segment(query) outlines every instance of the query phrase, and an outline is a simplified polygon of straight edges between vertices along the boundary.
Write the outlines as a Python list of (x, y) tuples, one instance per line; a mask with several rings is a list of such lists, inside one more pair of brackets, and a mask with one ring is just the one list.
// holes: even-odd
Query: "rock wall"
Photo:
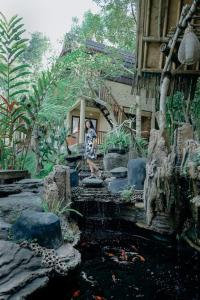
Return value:
[[(80, 253), (72, 246), (78, 241), (79, 232), (76, 226), (71, 228), (69, 223), (63, 218), (61, 220), (51, 213), (44, 212), (43, 203), (41, 197), (41, 193), (43, 182), (39, 180), (26, 179), (10, 185), (0, 185), (0, 299), (4, 300), (8, 299), (15, 300), (20, 300), (24, 299), (38, 289), (46, 285), (51, 275), (56, 272), (60, 275), (67, 275), (68, 271), (75, 268), (81, 261)], [(57, 168), (55, 172), (55, 183), (57, 188), (62, 187), (58, 196), (67, 201), (69, 200), (69, 193), (70, 189), (67, 188), (70, 178), (66, 178), (68, 173), (62, 169)], [(56, 247), (54, 247), (53, 234), (51, 222), (58, 225), (59, 240)], [(41, 233), (41, 240), (46, 243), (43, 246), (39, 238), (36, 243), (33, 238), (38, 238), (36, 234)], [(63, 178), (58, 177), (62, 173)], [(44, 231), (47, 236), (44, 239)], [(59, 222), (61, 221), (61, 232)], [(30, 241), (23, 240), (30, 238)], [(20, 237), (16, 237), (20, 233)], [(46, 233), (43, 229), (46, 228)], [(58, 237), (55, 237), (56, 242)], [(51, 218), (54, 217), (55, 221)]]
[(194, 135), (190, 124), (185, 124), (176, 130), (174, 137), (174, 142), (173, 146), (169, 147), (166, 136), (158, 130), (152, 130), (151, 135), (148, 152), (148, 157), (146, 169), (146, 177), (144, 187), (144, 198), (146, 218), (147, 223), (151, 229), (160, 233), (169, 234), (173, 233), (182, 237), (191, 245), (200, 251), (200, 144), (192, 139)]
[(70, 203), (71, 199), (71, 195), (70, 176), (70, 168), (66, 166), (58, 165), (56, 166), (55, 166), (53, 171), (45, 178), (44, 182), (44, 186), (43, 197), (45, 201), (51, 203), (54, 201), (59, 201), (63, 203), (63, 205), (66, 205)]

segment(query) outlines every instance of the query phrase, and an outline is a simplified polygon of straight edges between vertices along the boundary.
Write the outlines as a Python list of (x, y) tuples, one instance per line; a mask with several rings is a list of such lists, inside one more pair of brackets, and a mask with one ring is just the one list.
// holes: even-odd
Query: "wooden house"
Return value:
[[(97, 140), (98, 144), (102, 144), (105, 134), (109, 131), (112, 126), (111, 117), (111, 112), (119, 125), (126, 119), (135, 115), (135, 110), (136, 98), (132, 93), (133, 76), (119, 76), (121, 77), (108, 78), (100, 88), (98, 92), (98, 98), (108, 105), (111, 109), (109, 109), (100, 103), (88, 101), (82, 98), (78, 99), (68, 112), (67, 120), (71, 133), (68, 139), (69, 145), (80, 143), (80, 144), (84, 142), (84, 124), (86, 119), (91, 119), (97, 132)], [(141, 114), (141, 130), (144, 132), (144, 136), (148, 138), (151, 127), (154, 126), (154, 120), (152, 123), (152, 117), (154, 109), (154, 105), (151, 101), (146, 102), (145, 96), (140, 104)], [(107, 53), (107, 47), (103, 44), (102, 44), (89, 40), (86, 43), (86, 50), (95, 53)], [(135, 67), (135, 55), (126, 51), (120, 51), (125, 66), (133, 71)]]

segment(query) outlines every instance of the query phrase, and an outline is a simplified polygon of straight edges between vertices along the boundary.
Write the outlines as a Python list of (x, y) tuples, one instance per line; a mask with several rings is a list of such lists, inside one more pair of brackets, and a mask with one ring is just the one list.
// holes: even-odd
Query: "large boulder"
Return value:
[[(18, 244), (8, 241), (0, 241), (0, 299), (5, 300), (20, 300), (25, 299), (34, 292), (47, 285), (51, 274), (52, 269), (59, 274), (66, 276), (68, 272), (76, 267), (81, 262), (81, 258), (80, 254), (70, 243), (64, 244), (56, 250), (50, 250), (38, 246), (34, 243), (28, 245), (28, 249), (24, 244), (21, 248)], [(42, 252), (39, 255), (36, 251)]]
[(108, 190), (113, 194), (120, 194), (122, 191), (128, 187), (128, 182), (127, 178), (115, 178), (111, 180), (108, 185)]
[(104, 170), (109, 171), (120, 166), (121, 167), (127, 167), (128, 159), (128, 153), (124, 154), (112, 153), (106, 153), (103, 159)]
[(12, 227), (12, 234), (14, 240), (24, 240), (31, 241), (36, 240), (39, 245), (48, 248), (52, 248), (57, 249), (62, 243), (62, 236), (60, 222), (59, 218), (55, 214), (51, 213), (40, 212), (30, 211), (27, 210), (18, 218), (16, 222)]
[(71, 200), (71, 195), (70, 174), (70, 169), (68, 166), (56, 165), (51, 173), (45, 178), (44, 182), (44, 186), (43, 197), (46, 202), (50, 203), (53, 201), (59, 201), (63, 203), (63, 205), (67, 205)]
[(134, 189), (139, 190), (143, 190), (144, 186), (144, 183), (146, 175), (146, 160), (143, 158), (136, 158), (138, 159), (133, 159), (129, 160), (128, 165), (128, 185), (134, 187)]
[(49, 279), (48, 278), (49, 269), (41, 267), (41, 257), (36, 257), (33, 252), (27, 249), (22, 248), (18, 245), (12, 242), (8, 241), (4, 241), (0, 240), (0, 275), (0, 299), (20, 300), (24, 298), (32, 293), (36, 290), (46, 285)]
[(10, 223), (14, 223), (18, 217), (19, 217), (22, 212), (28, 209), (31, 210), (41, 212), (44, 210), (42, 205), (42, 201), (40, 197), (36, 194), (28, 192), (23, 192), (25, 193), (21, 193), (14, 195), (10, 195), (9, 197), (1, 198), (0, 203), (0, 216), (5, 222)]
[(111, 173), (113, 177), (118, 178), (123, 178), (127, 177), (127, 170), (128, 172), (127, 168), (123, 167), (118, 167), (113, 169), (109, 172)]

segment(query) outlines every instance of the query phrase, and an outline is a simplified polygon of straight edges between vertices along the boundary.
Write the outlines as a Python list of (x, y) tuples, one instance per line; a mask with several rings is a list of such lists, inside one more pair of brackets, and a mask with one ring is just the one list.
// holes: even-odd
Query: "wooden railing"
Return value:
[(100, 145), (103, 143), (105, 136), (107, 132), (103, 131), (97, 131), (97, 144)]
[[(78, 132), (70, 134), (68, 137), (67, 142), (68, 140), (68, 144), (69, 146), (71, 145), (78, 144), (79, 142), (79, 130)], [(103, 131), (99, 131), (95, 132), (97, 133), (97, 144), (100, 145), (103, 143), (105, 136), (107, 132)]]
[(102, 100), (109, 104), (114, 114), (116, 120), (118, 124), (122, 123), (123, 120), (127, 118), (125, 113), (122, 107), (121, 107), (113, 96), (110, 90), (107, 86), (103, 85), (99, 90), (98, 93), (98, 97)]

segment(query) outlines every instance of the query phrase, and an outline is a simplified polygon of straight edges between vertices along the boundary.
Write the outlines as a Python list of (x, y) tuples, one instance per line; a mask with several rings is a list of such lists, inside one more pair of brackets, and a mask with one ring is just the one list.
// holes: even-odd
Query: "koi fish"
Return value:
[(86, 281), (93, 285), (97, 284), (96, 283), (96, 281), (90, 279), (91, 277), (89, 279), (86, 273), (82, 271), (81, 274), (82, 278)]
[(93, 299), (96, 300), (106, 300), (104, 297), (100, 296), (93, 295)]
[(143, 256), (139, 255), (136, 256), (139, 257), (142, 262), (145, 262), (145, 258)]
[(112, 280), (115, 284), (117, 281), (115, 274), (112, 274)]
[(80, 296), (80, 290), (77, 290), (73, 292), (72, 295), (73, 298), (76, 298)]

